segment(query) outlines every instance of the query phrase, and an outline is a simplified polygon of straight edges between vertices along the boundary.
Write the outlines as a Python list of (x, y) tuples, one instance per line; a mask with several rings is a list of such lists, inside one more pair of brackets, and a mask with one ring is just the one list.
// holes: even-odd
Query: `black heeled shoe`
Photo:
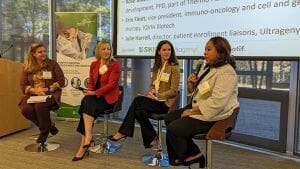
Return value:
[(87, 149), (81, 157), (75, 157), (77, 156), (73, 157), (72, 161), (77, 161), (81, 160), (89, 155), (89, 150)]
[(184, 161), (183, 164), (184, 166), (188, 166), (189, 168), (190, 169), (191, 169), (190, 166), (191, 165), (195, 163), (199, 163), (199, 168), (205, 168), (205, 164), (206, 164), (204, 155), (201, 155), (201, 156), (195, 159), (188, 161)]
[(116, 141), (115, 142), (119, 141), (123, 139), (126, 139), (128, 137), (125, 135), (117, 139), (114, 138), (114, 135), (109, 135), (111, 136), (107, 136), (107, 140), (108, 139), (112, 141)]
[(185, 164), (183, 160), (175, 160), (174, 162), (170, 162), (170, 165), (174, 166), (178, 166), (183, 165)]
[(54, 126), (56, 125), (51, 125), (50, 129), (50, 133), (53, 137), (54, 136), (60, 131)]

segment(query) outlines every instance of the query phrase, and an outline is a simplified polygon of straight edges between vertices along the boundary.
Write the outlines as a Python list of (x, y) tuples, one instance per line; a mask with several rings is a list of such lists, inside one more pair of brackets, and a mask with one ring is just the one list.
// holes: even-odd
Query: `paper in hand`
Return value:
[(46, 102), (46, 99), (51, 97), (51, 95), (47, 95), (43, 96), (30, 96), (30, 97), (27, 101), (27, 103), (39, 103)]

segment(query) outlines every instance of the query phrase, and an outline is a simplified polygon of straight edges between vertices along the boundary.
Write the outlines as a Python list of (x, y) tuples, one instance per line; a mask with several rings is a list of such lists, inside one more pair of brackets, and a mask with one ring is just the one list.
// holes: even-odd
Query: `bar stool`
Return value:
[(105, 110), (103, 114), (104, 118), (104, 125), (102, 138), (101, 135), (102, 134), (95, 134), (95, 136), (100, 136), (101, 138), (99, 138), (99, 144), (93, 147), (90, 147), (89, 150), (95, 153), (107, 154), (110, 153), (110, 154), (115, 153), (120, 149), (122, 145), (120, 144), (114, 143), (110, 141), (107, 139), (108, 133), (108, 119), (110, 114), (120, 111), (122, 108), (122, 104), (123, 100), (124, 90), (123, 86), (119, 86), (119, 99), (114, 105), (112, 109)]
[(157, 120), (157, 148), (153, 149), (155, 150), (154, 154), (147, 154), (143, 156), (143, 162), (148, 165), (155, 166), (165, 167), (169, 166), (169, 162), (168, 155), (163, 152), (162, 145), (162, 125), (161, 123), (164, 119), (167, 114), (151, 114), (149, 118), (154, 119), (152, 120)]
[[(147, 154), (143, 156), (143, 162), (148, 165), (152, 166), (167, 167), (169, 166), (169, 162), (168, 155), (163, 152), (162, 143), (162, 120), (164, 120), (167, 115), (167, 113), (165, 114), (150, 114), (150, 119), (157, 120), (157, 148), (154, 148), (155, 151), (154, 154)], [(180, 96), (178, 91), (178, 94), (172, 106), (170, 107), (168, 112), (170, 112), (176, 109), (178, 109), (179, 105), (179, 100)]]
[(233, 110), (233, 114), (227, 118), (223, 120), (218, 121), (212, 126), (208, 132), (208, 133), (201, 134), (197, 134), (193, 136), (193, 139), (202, 140), (206, 140), (206, 165), (205, 163), (206, 169), (212, 169), (212, 141), (215, 140), (225, 140), (229, 138), (231, 136), (232, 132), (232, 131), (235, 127), (236, 121), (237, 121), (237, 117), (240, 107), (238, 107)]

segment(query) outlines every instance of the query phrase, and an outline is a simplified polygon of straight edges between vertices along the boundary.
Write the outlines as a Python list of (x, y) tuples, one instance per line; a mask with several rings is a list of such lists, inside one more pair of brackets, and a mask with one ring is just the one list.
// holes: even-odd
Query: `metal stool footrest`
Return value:
[(43, 152), (47, 152), (55, 150), (59, 148), (60, 146), (60, 144), (58, 143), (53, 142), (49, 143), (45, 142), (47, 143), (35, 143), (27, 145), (24, 149), (25, 151), (32, 152), (39, 152), (37, 153)]
[(146, 164), (152, 166), (168, 167), (169, 166), (169, 162), (168, 155), (167, 155), (163, 152), (162, 151), (154, 154), (147, 154), (143, 156), (143, 160), (144, 164)]
[(112, 154), (118, 152), (121, 147), (122, 147), (122, 144), (118, 144), (110, 142), (111, 141), (106, 140), (101, 142), (95, 146), (94, 147), (90, 147), (89, 150), (95, 153), (108, 154)]
[(89, 148), (89, 150), (95, 153), (108, 154), (112, 154), (118, 152), (122, 145), (120, 144), (110, 142), (107, 138), (108, 134), (108, 115), (106, 112), (104, 115), (104, 130), (103, 134), (98, 134), (93, 136), (98, 136), (97, 140), (100, 140), (98, 144), (96, 146), (92, 147)]

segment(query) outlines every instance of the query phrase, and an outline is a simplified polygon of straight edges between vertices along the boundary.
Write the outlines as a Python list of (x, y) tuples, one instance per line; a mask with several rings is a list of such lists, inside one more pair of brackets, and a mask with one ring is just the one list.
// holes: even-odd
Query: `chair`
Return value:
[[(123, 86), (119, 86), (119, 99), (114, 105), (112, 109), (105, 110), (103, 115), (104, 117), (104, 126), (103, 133), (104, 135), (101, 140), (99, 144), (99, 145), (90, 148), (89, 150), (95, 153), (103, 153), (101, 154), (113, 153), (117, 152), (121, 147), (121, 144), (117, 144), (112, 142), (107, 139), (108, 133), (108, 118), (109, 114), (117, 112), (121, 110), (122, 108), (122, 104), (123, 100), (124, 90)], [(97, 134), (95, 135), (99, 135), (101, 134)]]
[(237, 119), (237, 117), (240, 107), (238, 107), (233, 110), (233, 114), (229, 117), (223, 120), (217, 121), (211, 128), (208, 132), (209, 133), (202, 134), (198, 134), (194, 135), (193, 139), (202, 140), (206, 140), (206, 169), (212, 169), (212, 140), (224, 140), (228, 139), (231, 135), (232, 134), (232, 130), (233, 128), (234, 130)]
[[(161, 125), (162, 120), (164, 120), (167, 115), (167, 113), (165, 114), (151, 114), (149, 118), (155, 120), (157, 120), (157, 148), (153, 149), (155, 150), (154, 154), (147, 154), (143, 156), (143, 162), (148, 165), (152, 166), (167, 167), (169, 166), (169, 162), (168, 155), (163, 152), (162, 143), (162, 123)], [(168, 112), (178, 109), (179, 105), (180, 96), (178, 91), (178, 94), (172, 106), (170, 107)]]

